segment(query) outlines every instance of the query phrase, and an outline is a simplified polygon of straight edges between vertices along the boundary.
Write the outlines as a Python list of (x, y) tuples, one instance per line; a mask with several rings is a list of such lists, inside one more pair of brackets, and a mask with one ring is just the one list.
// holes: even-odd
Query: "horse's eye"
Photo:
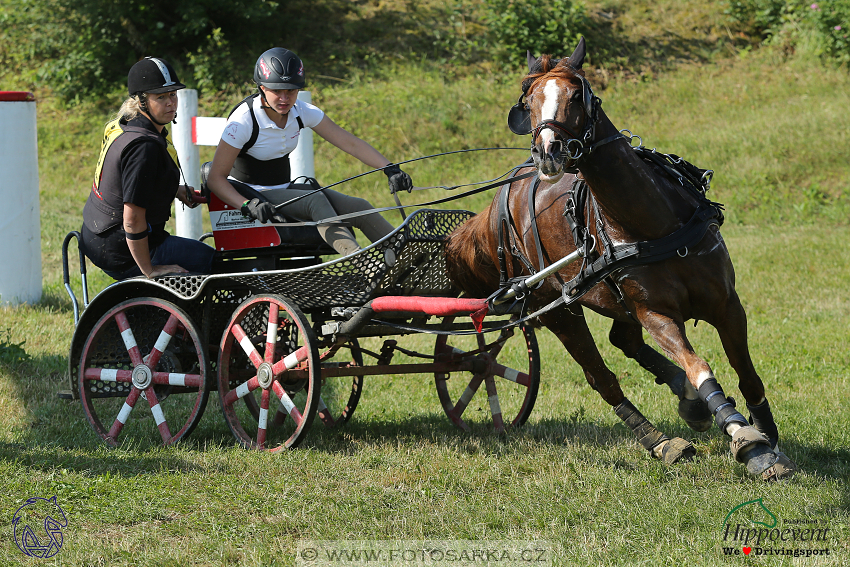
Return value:
[(582, 92), (579, 90), (575, 90), (577, 91), (574, 91), (570, 98), (571, 101), (581, 101), (582, 97)]

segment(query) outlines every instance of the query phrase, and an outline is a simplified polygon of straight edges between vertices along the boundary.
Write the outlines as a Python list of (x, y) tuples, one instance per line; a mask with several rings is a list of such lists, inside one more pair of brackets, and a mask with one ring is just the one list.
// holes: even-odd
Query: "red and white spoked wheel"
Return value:
[(495, 333), (468, 335), (438, 335), (435, 347), (436, 362), (471, 362), (473, 368), (471, 379), (464, 373), (435, 373), (436, 388), (444, 410), (453, 423), (467, 432), (473, 423), (491, 422), (497, 432), (503, 432), (508, 427), (522, 425), (528, 419), (537, 397), (540, 377), (540, 364), (537, 342), (532, 326), (521, 325)]
[(320, 370), (317, 342), (304, 314), (286, 298), (278, 295), (262, 295), (249, 298), (237, 308), (227, 326), (221, 341), (218, 369), (219, 395), (225, 419), (237, 439), (246, 448), (276, 451), (297, 446), (304, 438), (317, 412), (320, 393)]
[[(81, 402), (88, 419), (95, 430), (109, 445), (119, 445), (119, 437), (148, 438), (168, 445), (180, 440), (192, 431), (201, 417), (208, 398), (207, 377), (208, 364), (206, 351), (192, 322), (186, 313), (171, 302), (153, 297), (126, 300), (107, 311), (94, 326), (83, 345), (79, 369), (78, 383)], [(140, 399), (147, 408), (137, 407)]]

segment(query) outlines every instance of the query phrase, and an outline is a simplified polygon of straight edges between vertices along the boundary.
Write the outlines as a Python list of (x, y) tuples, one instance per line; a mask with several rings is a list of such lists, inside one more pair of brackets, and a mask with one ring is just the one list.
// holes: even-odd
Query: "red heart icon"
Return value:
[(751, 547), (743, 547), (743, 551), (745, 555), (749, 555), (751, 551)]

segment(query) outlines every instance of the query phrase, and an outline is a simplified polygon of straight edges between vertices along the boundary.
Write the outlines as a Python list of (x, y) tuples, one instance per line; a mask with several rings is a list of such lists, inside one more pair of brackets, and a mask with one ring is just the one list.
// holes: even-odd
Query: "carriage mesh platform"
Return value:
[(168, 276), (155, 279), (157, 283), (166, 287), (185, 299), (195, 299), (208, 284), (223, 289), (248, 289), (251, 294), (272, 293), (286, 296), (306, 312), (337, 306), (360, 306), (379, 295), (406, 295), (437, 296), (451, 294), (452, 286), (448, 278), (444, 255), (444, 241), (449, 234), (474, 214), (468, 211), (420, 210), (410, 215), (406, 221), (388, 236), (355, 254), (318, 265), (299, 269), (226, 274), (206, 276)]

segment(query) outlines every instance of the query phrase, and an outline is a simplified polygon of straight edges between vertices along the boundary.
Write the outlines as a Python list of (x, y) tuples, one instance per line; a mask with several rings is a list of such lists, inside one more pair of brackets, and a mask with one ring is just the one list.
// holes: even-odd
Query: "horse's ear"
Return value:
[(530, 50), (527, 50), (527, 62), (529, 70), (529, 72), (533, 72), (533, 69), (537, 61), (537, 58), (533, 56)]
[(572, 55), (569, 57), (568, 62), (574, 69), (579, 70), (581, 69), (586, 55), (586, 46), (584, 37), (582, 37)]

